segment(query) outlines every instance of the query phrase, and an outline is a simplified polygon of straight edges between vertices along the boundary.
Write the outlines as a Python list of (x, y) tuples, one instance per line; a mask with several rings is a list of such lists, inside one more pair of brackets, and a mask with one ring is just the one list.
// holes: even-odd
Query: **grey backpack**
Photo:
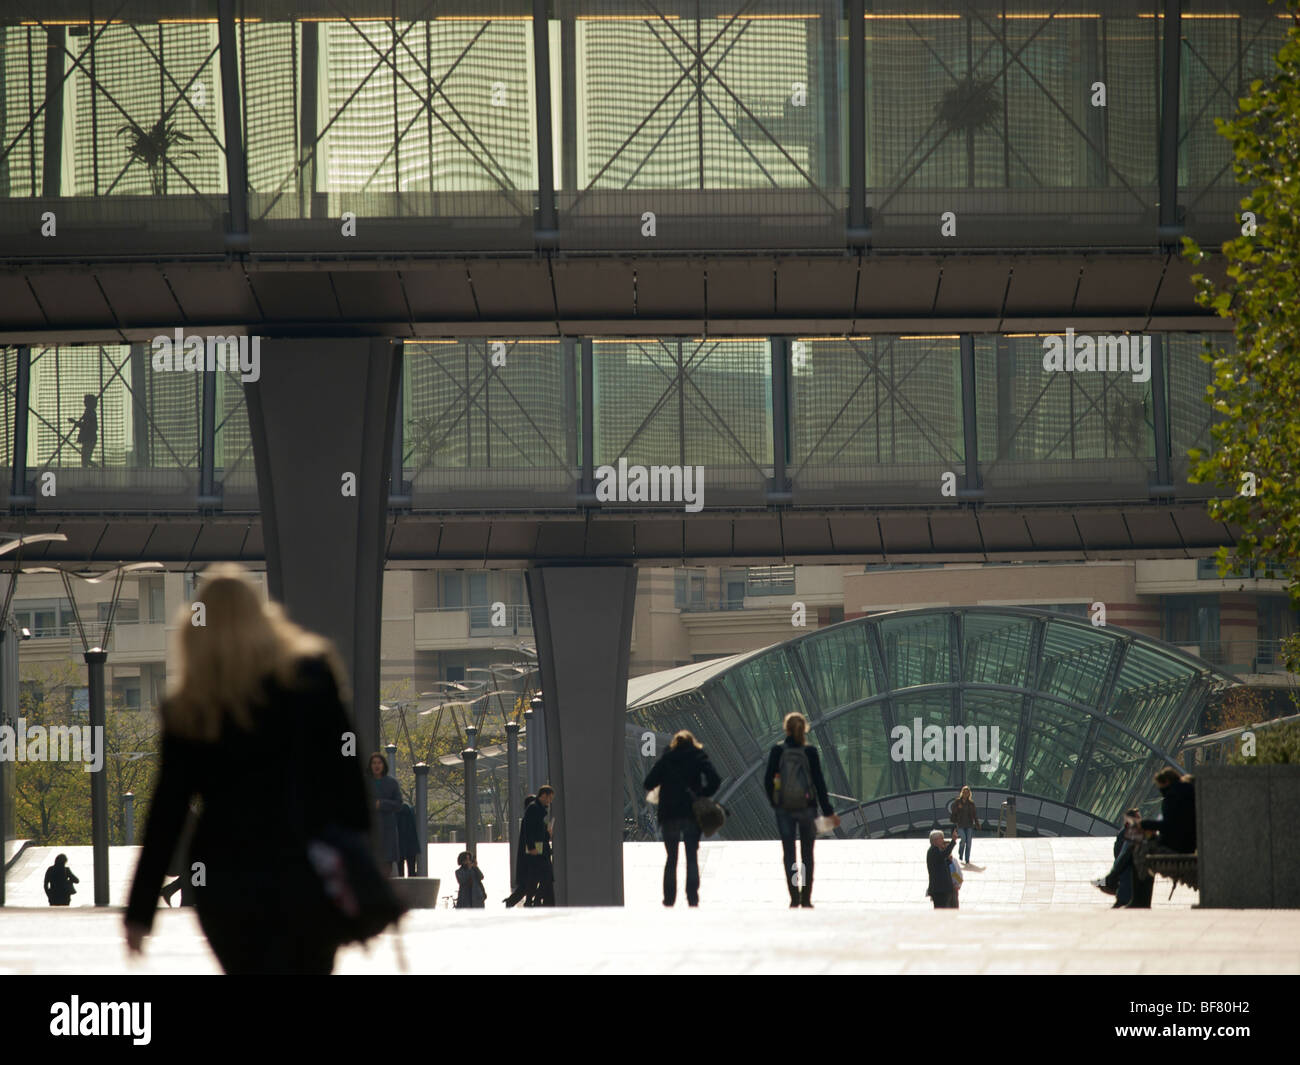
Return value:
[(791, 812), (802, 811), (816, 804), (816, 796), (807, 749), (802, 746), (787, 746), (782, 749), (778, 769), (780, 776), (780, 793), (777, 805), (781, 808)]

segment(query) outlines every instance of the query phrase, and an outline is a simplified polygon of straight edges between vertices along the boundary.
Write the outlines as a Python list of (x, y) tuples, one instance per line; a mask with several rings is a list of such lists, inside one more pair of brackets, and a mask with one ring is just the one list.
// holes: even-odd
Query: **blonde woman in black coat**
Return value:
[(659, 788), (659, 822), (667, 854), (663, 882), (663, 902), (666, 907), (674, 906), (677, 887), (676, 878), (678, 843), (684, 843), (686, 855), (686, 895), (689, 906), (698, 906), (700, 878), (698, 864), (698, 853), (701, 831), (693, 812), (694, 797), (711, 796), (718, 790), (721, 780), (700, 744), (689, 730), (682, 730), (675, 734), (669, 749), (656, 763), (643, 781), (646, 792)]
[[(341, 671), (330, 643), (292, 624), (276, 604), (266, 603), (238, 567), (222, 565), (205, 573), (200, 596), (206, 624), (194, 626), (188, 605), (178, 614), (173, 631), (177, 642), (169, 662), (170, 691), (161, 708), (163, 727), (161, 768), (126, 914), (127, 949), (138, 954), (151, 928), (164, 875), (175, 850), (193, 797), (203, 800), (188, 858), (198, 864), (194, 900), (200, 924), (226, 973), (330, 973), (337, 944), (325, 930), (324, 896), (304, 843), (327, 825), (363, 833), (370, 828), (361, 770), (344, 739), (355, 734), (344, 707)], [(294, 772), (283, 772), (281, 754), (295, 751)]]

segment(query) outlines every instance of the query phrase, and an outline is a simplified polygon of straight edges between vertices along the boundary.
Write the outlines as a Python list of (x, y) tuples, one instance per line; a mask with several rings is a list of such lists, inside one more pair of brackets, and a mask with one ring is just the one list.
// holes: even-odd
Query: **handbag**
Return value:
[[(381, 872), (371, 851), (369, 834), (328, 822), (313, 833), (307, 831), (302, 799), (305, 788), (301, 785), (293, 788), (294, 824), (299, 845), (314, 876), (304, 888), (315, 895), (307, 907), (315, 911), (331, 942), (340, 945), (355, 942), (362, 943), (379, 934), (405, 914), (407, 908), (397, 897), (388, 879)], [(303, 765), (302, 736), (310, 722), (302, 721), (297, 729), (298, 749), (295, 765)]]
[(692, 788), (683, 781), (674, 766), (674, 772), (692, 803), (692, 814), (704, 837), (710, 837), (724, 826), (727, 816), (726, 808), (711, 797), (698, 795)]

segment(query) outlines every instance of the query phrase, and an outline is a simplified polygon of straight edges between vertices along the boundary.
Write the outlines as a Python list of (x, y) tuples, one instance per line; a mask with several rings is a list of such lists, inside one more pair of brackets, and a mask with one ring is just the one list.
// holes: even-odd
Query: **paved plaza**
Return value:
[[(824, 841), (818, 843), (813, 912), (789, 913), (779, 870), (779, 845), (774, 842), (720, 842), (701, 845), (702, 907), (663, 909), (659, 894), (662, 847), (656, 843), (625, 845), (626, 907), (504, 911), (499, 902), (508, 889), (506, 844), (484, 844), (479, 850), (491, 907), (483, 911), (429, 910), (412, 912), (399, 935), (386, 935), (370, 948), (341, 951), (336, 971), (345, 975), (400, 972), (399, 947), (410, 973), (647, 973), (788, 973), (792, 953), (810, 973), (1300, 973), (1300, 911), (1194, 910), (1195, 894), (1159, 879), (1151, 912), (1117, 911), (1088, 881), (1107, 868), (1111, 843), (1103, 838), (1009, 840), (977, 839), (959, 911), (934, 911), (925, 897), (924, 840)], [(130, 962), (121, 943), (121, 913), (92, 908), (90, 848), (68, 846), (69, 863), (82, 881), (73, 907), (58, 913), (42, 903), (41, 875), (56, 849), (28, 849), (9, 873), (7, 909), (0, 913), (0, 974), (218, 973), (192, 911), (162, 909), (143, 961)], [(122, 905), (138, 850), (113, 848), (110, 870), (113, 903)], [(448, 893), (459, 844), (430, 846), (430, 867)]]

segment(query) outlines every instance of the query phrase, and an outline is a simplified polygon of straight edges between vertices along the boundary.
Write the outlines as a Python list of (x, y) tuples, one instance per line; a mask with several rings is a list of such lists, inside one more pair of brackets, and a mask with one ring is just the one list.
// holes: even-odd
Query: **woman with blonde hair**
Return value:
[(666, 907), (674, 906), (677, 887), (676, 879), (678, 844), (684, 842), (686, 857), (686, 895), (689, 907), (698, 906), (700, 880), (698, 864), (698, 849), (702, 830), (694, 815), (693, 806), (695, 798), (714, 795), (722, 781), (698, 741), (689, 730), (680, 730), (673, 737), (670, 747), (652, 768), (643, 781), (646, 792), (659, 788), (659, 822), (667, 854), (663, 880), (663, 902)]
[[(783, 722), (785, 741), (771, 748), (765, 772), (765, 791), (774, 807), (782, 846), (785, 872), (791, 908), (812, 908), (813, 853), (818, 805), (834, 827), (841, 821), (834, 813), (820, 765), (817, 749), (807, 743), (807, 720), (801, 713), (793, 712), (786, 715)], [(796, 863), (794, 843), (797, 830), (800, 841), (800, 860)]]
[[(308, 856), (306, 842), (328, 826), (363, 833), (369, 830), (365, 788), (355, 754), (344, 752), (353, 729), (345, 709), (341, 670), (331, 644), (290, 622), (278, 605), (266, 602), (238, 566), (220, 564), (204, 573), (197, 601), (176, 614), (169, 666), (169, 692), (162, 705), (161, 768), (126, 914), (127, 949), (137, 954), (151, 928), (164, 873), (173, 855), (193, 796), (202, 799), (185, 875), (193, 877), (197, 915), (211, 946), (226, 973), (330, 973), (338, 943), (327, 927), (321, 881)], [(284, 752), (292, 752), (293, 773), (281, 772)]]

